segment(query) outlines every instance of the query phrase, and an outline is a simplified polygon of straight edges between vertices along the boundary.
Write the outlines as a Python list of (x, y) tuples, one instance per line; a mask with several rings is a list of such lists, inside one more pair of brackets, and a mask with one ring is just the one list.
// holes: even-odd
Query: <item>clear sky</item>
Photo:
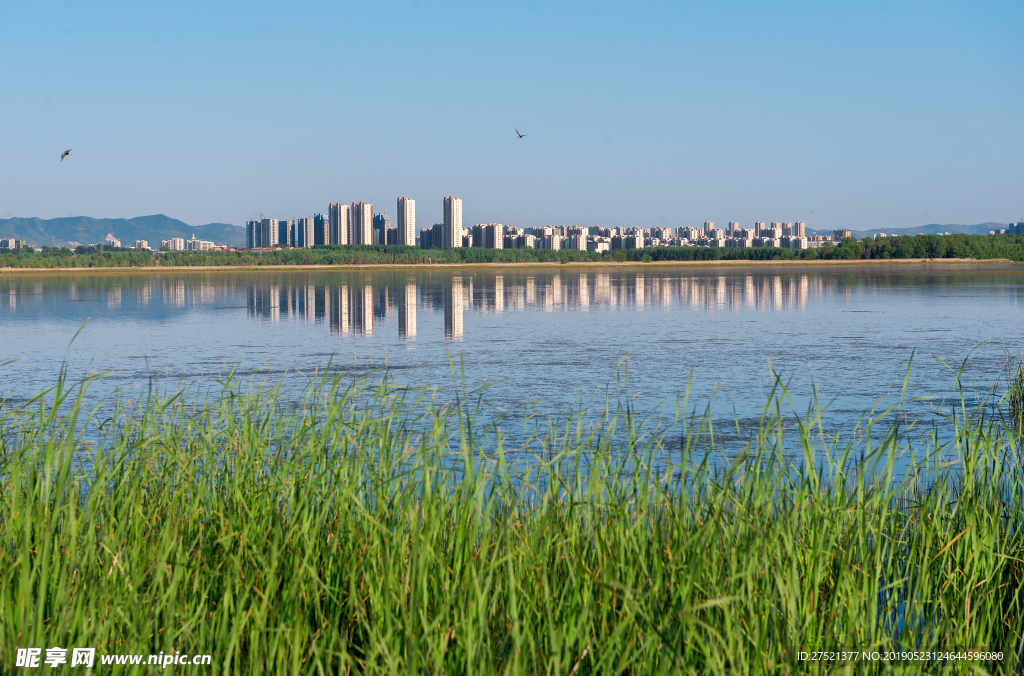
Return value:
[(530, 2), (515, 3), (351, 2), (112, 2), (73, 0), (5, 1), (0, 6), (0, 217), (126, 217), (162, 213), (193, 223), (243, 223), (253, 211), (288, 219), (326, 211), (329, 202), (366, 200), (394, 216), (396, 196), (417, 200), (418, 228), (440, 221), (444, 195), (462, 197), (465, 223), (681, 226), (713, 221), (805, 220), (810, 228), (865, 228), (1018, 220), (1024, 207), (1024, 1), (902, 2)]

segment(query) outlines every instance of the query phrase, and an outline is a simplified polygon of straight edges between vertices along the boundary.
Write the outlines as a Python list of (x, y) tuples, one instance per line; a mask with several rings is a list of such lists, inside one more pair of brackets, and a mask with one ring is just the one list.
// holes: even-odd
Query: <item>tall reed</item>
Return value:
[(1018, 437), (1010, 420), (960, 406), (948, 441), (913, 427), (891, 428), (868, 419), (855, 443), (826, 432), (819, 412), (785, 413), (780, 390), (742, 451), (722, 464), (707, 417), (691, 417), (669, 426), (639, 424), (625, 409), (572, 415), (539, 426), (511, 449), (508, 437), (466, 402), (436, 403), (426, 392), (363, 379), (352, 385), (321, 378), (297, 401), (272, 388), (241, 389), (231, 381), (217, 397), (157, 394), (122, 402), (102, 421), (65, 382), (0, 416), (0, 645), (0, 669), (12, 672), (16, 647), (94, 647), (105, 653), (212, 653), (212, 673), (237, 674), (650, 674), (880, 672), (882, 662), (812, 663), (799, 661), (801, 650), (1001, 650), (1002, 662), (890, 663), (901, 673), (933, 673), (977, 667), (1010, 673), (1021, 671), (1024, 564), (1024, 477), (1018, 459)]

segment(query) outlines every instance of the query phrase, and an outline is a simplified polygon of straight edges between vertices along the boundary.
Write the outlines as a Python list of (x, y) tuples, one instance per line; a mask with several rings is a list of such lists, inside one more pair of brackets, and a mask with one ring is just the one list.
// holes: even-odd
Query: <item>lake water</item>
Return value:
[[(592, 405), (618, 384), (640, 410), (672, 410), (691, 382), (691, 400), (721, 416), (755, 419), (773, 384), (772, 368), (788, 382), (798, 406), (805, 406), (816, 387), (821, 401), (834, 400), (831, 417), (840, 423), (897, 400), (910, 356), (916, 350), (908, 393), (916, 397), (950, 397), (955, 375), (940, 360), (957, 369), (966, 358), (964, 380), (972, 397), (989, 389), (1004, 373), (1006, 358), (1020, 356), (1023, 330), (1024, 268), (1017, 266), (956, 267), (933, 265), (905, 265), (888, 267), (834, 268), (575, 267), (467, 269), (278, 270), (254, 272), (175, 272), (65, 276), (0, 275), (0, 341), (7, 364), (0, 368), (0, 392), (17, 401), (53, 383), (65, 358), (73, 378), (104, 370), (112, 373), (93, 390), (107, 395), (115, 388), (142, 388), (155, 377), (206, 385), (234, 366), (244, 373), (263, 367), (257, 378), (295, 383), (332, 363), (335, 369), (388, 367), (398, 382), (438, 386), (442, 397), (454, 397), (460, 377), (468, 390), (496, 382), (484, 395), (487, 403), (511, 409), (531, 400), (541, 410), (558, 411), (579, 398)], [(927, 412), (936, 400), (919, 399), (907, 404), (911, 413)]]

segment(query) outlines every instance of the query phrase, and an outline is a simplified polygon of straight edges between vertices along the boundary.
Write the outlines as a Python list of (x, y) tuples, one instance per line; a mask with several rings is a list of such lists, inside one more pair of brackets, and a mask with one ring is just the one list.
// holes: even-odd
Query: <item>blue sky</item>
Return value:
[[(420, 228), (440, 220), (443, 195), (462, 196), (466, 223), (680, 226), (712, 221), (805, 220), (811, 228), (865, 228), (1018, 220), (1024, 207), (1024, 2), (590, 2), (586, 3), (280, 2), (0, 2), (0, 217), (126, 217), (162, 213), (196, 224), (216, 221), (242, 224), (252, 211), (289, 219), (327, 210), (329, 202), (365, 200), (394, 216), (396, 196), (415, 197)], [(74, 154), (62, 163), (56, 159), (68, 147)], [(516, 140), (513, 126), (530, 135)]]

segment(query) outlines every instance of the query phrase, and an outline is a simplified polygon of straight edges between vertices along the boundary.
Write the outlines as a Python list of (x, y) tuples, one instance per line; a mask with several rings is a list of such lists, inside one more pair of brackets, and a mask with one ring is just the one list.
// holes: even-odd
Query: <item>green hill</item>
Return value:
[(147, 240), (152, 248), (157, 248), (162, 240), (174, 237), (190, 238), (194, 232), (197, 238), (235, 246), (244, 243), (244, 228), (224, 223), (216, 223), (194, 226), (163, 215), (159, 214), (128, 219), (99, 219), (88, 217), (74, 217), (50, 219), (28, 218), (0, 219), (0, 237), (15, 235), (26, 239), (28, 243), (37, 246), (50, 246), (55, 239), (58, 247), (72, 241), (87, 244), (101, 243), (109, 233), (121, 240), (123, 246), (133, 246), (137, 239)]
[[(953, 234), (967, 234), (986, 235), (991, 231), (997, 231), (1008, 228), (1007, 223), (987, 222), (980, 224), (969, 225), (959, 224), (929, 224), (921, 226), (901, 228), (882, 228), (856, 229), (852, 230), (853, 236), (859, 239), (868, 236), (873, 236), (878, 233), (903, 236), (922, 234), (942, 234), (946, 232)], [(831, 235), (833, 231), (829, 230), (814, 230), (808, 229), (809, 234)]]

